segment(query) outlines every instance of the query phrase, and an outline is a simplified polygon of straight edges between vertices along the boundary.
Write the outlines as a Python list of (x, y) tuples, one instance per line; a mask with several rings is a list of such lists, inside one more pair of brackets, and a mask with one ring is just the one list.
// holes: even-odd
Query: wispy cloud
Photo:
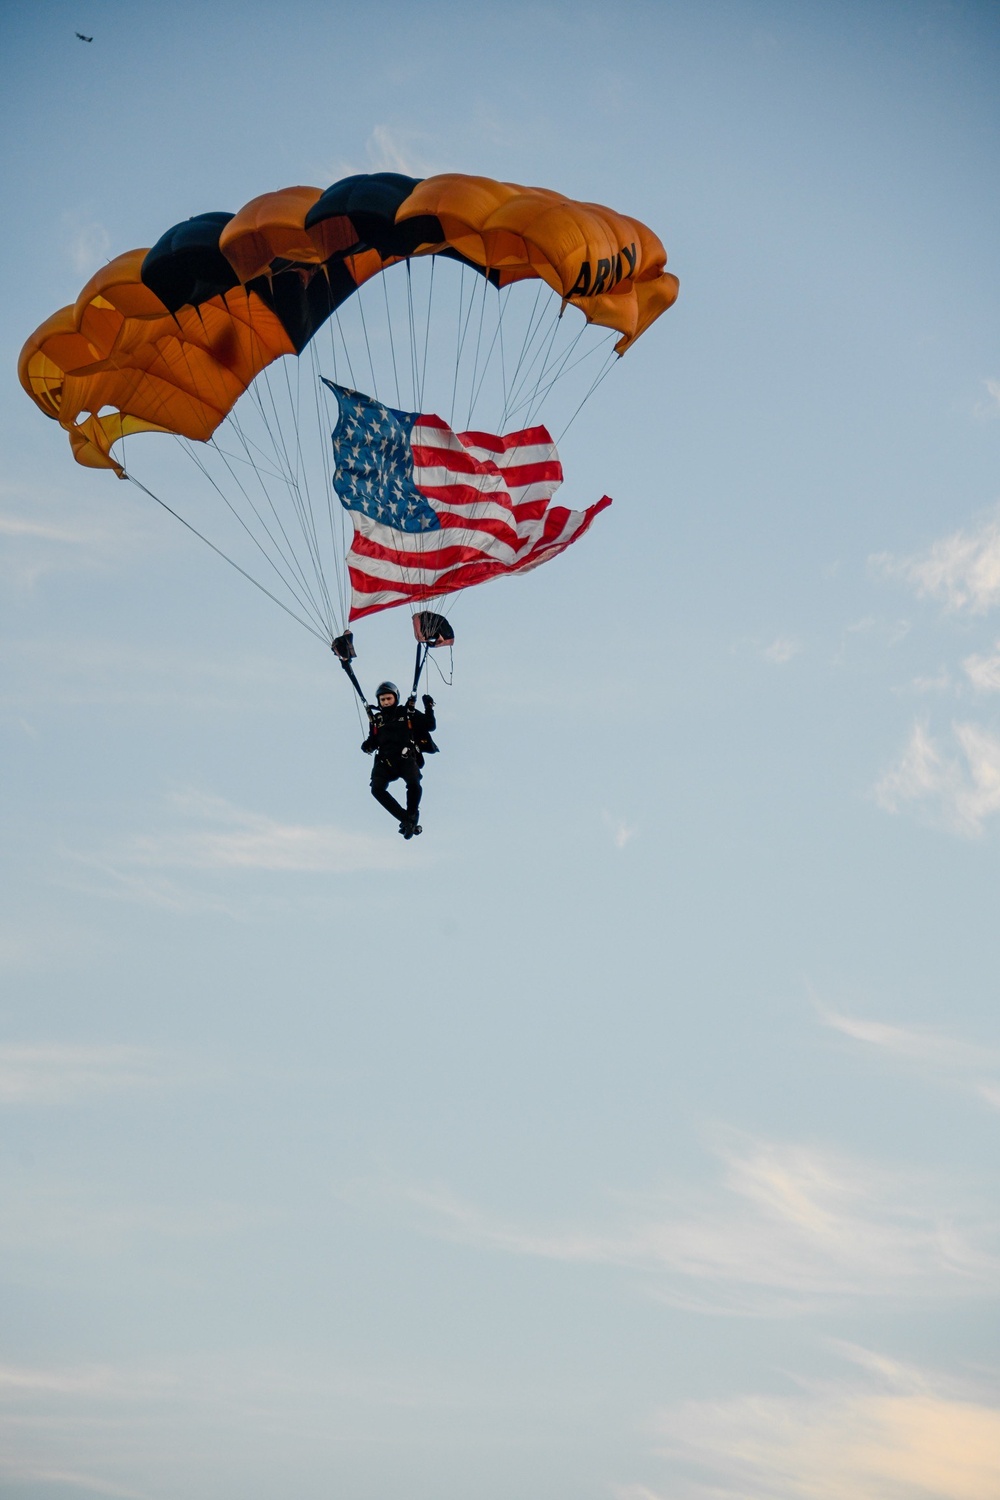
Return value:
[(155, 1500), (150, 1490), (119, 1484), (93, 1473), (86, 1473), (47, 1464), (21, 1466), (15, 1462), (7, 1465), (0, 1472), (5, 1472), (8, 1479), (21, 1484), (30, 1483), (33, 1487), (39, 1485), (57, 1485), (62, 1489), (67, 1487), (93, 1495), (108, 1497), (108, 1500)]
[(79, 920), (70, 920), (29, 910), (30, 903), (19, 902), (11, 892), (0, 927), (0, 984), (10, 992), (14, 975), (45, 972), (52, 974), (80, 973), (81, 967), (93, 963), (105, 963), (112, 952), (117, 952), (121, 936), (113, 930), (97, 926), (82, 913)]
[(975, 405), (975, 415), (984, 418), (995, 418), (1000, 416), (1000, 379), (987, 378), (983, 383), (987, 395)]
[(763, 649), (761, 653), (764, 659), (776, 665), (785, 665), (803, 651), (802, 643), (792, 637), (784, 636), (779, 636)]
[(874, 655), (893, 650), (903, 642), (911, 631), (911, 622), (905, 618), (889, 618), (877, 615), (867, 615), (846, 625), (832, 654), (832, 665), (839, 668), (846, 667), (861, 657), (870, 659)]
[(236, 807), (222, 798), (187, 792), (174, 797), (174, 805), (181, 814), (206, 826), (135, 837), (124, 854), (128, 863), (147, 868), (177, 868), (207, 871), (256, 871), (286, 873), (348, 873), (356, 870), (395, 868), (404, 865), (404, 855), (389, 838), (348, 831), (335, 826), (286, 823), (269, 816)]
[(97, 1046), (8, 1046), (0, 1046), (0, 1105), (62, 1105), (93, 1097), (159, 1088), (178, 1078), (178, 1068), (175, 1060), (150, 1049), (125, 1045)]
[(74, 1485), (91, 1494), (150, 1500), (151, 1496), (198, 1494), (205, 1484), (205, 1453), (212, 1453), (230, 1494), (301, 1492), (313, 1475), (335, 1469), (347, 1443), (384, 1444), (388, 1435), (425, 1433), (428, 1417), (455, 1419), (483, 1404), (481, 1393), (437, 1377), (427, 1361), (379, 1360), (356, 1353), (343, 1361), (298, 1350), (293, 1354), (271, 1347), (258, 1353), (244, 1348), (237, 1357), (174, 1357), (155, 1363), (60, 1365), (6, 1364), (0, 1368), (0, 1491), (6, 1494), (14, 1483), (48, 1495), (51, 1484)]
[(155, 1254), (170, 1259), (179, 1243), (215, 1241), (260, 1232), (261, 1226), (273, 1222), (274, 1214), (258, 1207), (220, 1199), (197, 1201), (143, 1201), (135, 1189), (119, 1200), (96, 1182), (32, 1174), (27, 1181), (23, 1173), (11, 1168), (0, 1181), (5, 1205), (0, 1227), (0, 1244), (11, 1268), (18, 1256), (37, 1271), (39, 1256), (56, 1265), (69, 1259), (77, 1276), (83, 1261), (92, 1261), (106, 1268), (113, 1260), (131, 1264), (138, 1252), (148, 1263)]
[(431, 149), (431, 139), (425, 133), (396, 125), (381, 123), (375, 125), (366, 140), (361, 158), (338, 158), (321, 169), (320, 175), (331, 180), (361, 171), (373, 172), (390, 171), (412, 176), (421, 177), (443, 169), (440, 161)]
[(906, 684), (893, 688), (893, 692), (900, 694), (908, 694), (925, 695), (950, 691), (953, 685), (951, 676), (947, 669), (943, 668), (933, 674), (922, 674), (914, 677)]
[(625, 820), (605, 811), (603, 815), (603, 820), (611, 835), (612, 840), (616, 848), (620, 850), (624, 849), (636, 834), (637, 829)]
[(303, 694), (314, 693), (324, 685), (323, 675), (306, 663), (276, 656), (270, 659), (259, 652), (196, 652), (154, 642), (134, 644), (118, 639), (98, 639), (57, 635), (38, 639), (0, 641), (0, 653), (5, 689), (0, 695), (0, 705), (13, 711), (32, 710), (50, 704), (141, 704), (219, 710), (259, 702), (261, 693), (280, 690)]
[(1000, 512), (995, 510), (977, 528), (956, 531), (934, 543), (925, 553), (899, 558), (887, 553), (873, 555), (870, 563), (888, 576), (900, 578), (914, 589), (918, 596), (940, 600), (950, 610), (982, 615), (1000, 602)]
[(35, 947), (23, 932), (0, 931), (0, 972), (26, 967), (35, 955)]
[[(183, 912), (209, 910), (234, 916), (242, 915), (240, 899), (246, 888), (225, 882), (225, 877), (308, 875), (339, 875), (372, 870), (394, 870), (412, 867), (421, 857), (389, 836), (355, 832), (328, 824), (297, 824), (238, 807), (221, 798), (195, 792), (183, 792), (172, 799), (175, 826), (136, 836), (94, 851), (69, 850), (66, 855), (75, 865), (103, 878), (95, 893)], [(177, 880), (177, 871), (197, 879)]]
[[(778, 1500), (960, 1500), (994, 1500), (1000, 1489), (1000, 1410), (989, 1392), (958, 1390), (945, 1381), (862, 1350), (841, 1349), (861, 1367), (864, 1374), (836, 1382), (812, 1382), (794, 1395), (746, 1395), (732, 1400), (687, 1402), (661, 1414), (657, 1424), (661, 1456), (694, 1467), (703, 1477), (671, 1479), (669, 1500), (747, 1500), (750, 1496)], [(617, 1491), (621, 1500), (636, 1494), (625, 1488)]]
[(973, 654), (963, 660), (962, 667), (975, 690), (981, 693), (1000, 692), (1000, 642), (998, 642), (991, 655)]
[(422, 138), (419, 133), (384, 124), (377, 124), (373, 129), (366, 146), (366, 153), (370, 169), (374, 171), (392, 171), (409, 175), (416, 175), (427, 170), (419, 144)]
[(569, 1263), (615, 1267), (648, 1276), (650, 1294), (673, 1305), (709, 1312), (778, 1315), (845, 1299), (904, 1299), (976, 1294), (1000, 1284), (1000, 1264), (993, 1249), (1000, 1225), (980, 1223), (977, 1212), (964, 1209), (945, 1185), (897, 1170), (887, 1170), (815, 1147), (740, 1140), (717, 1148), (722, 1170), (714, 1189), (695, 1193), (679, 1187), (641, 1196), (615, 1197), (602, 1215), (615, 1227), (526, 1226), (499, 1217), (441, 1187), (410, 1186), (393, 1194), (407, 1202), (423, 1230), (486, 1250)]
[(959, 754), (948, 754), (931, 735), (926, 725), (918, 722), (913, 725), (909, 741), (896, 765), (890, 768), (874, 787), (875, 800), (888, 813), (918, 810), (947, 830), (966, 837), (979, 837), (984, 831), (986, 822), (1000, 812), (1000, 739), (981, 725), (969, 722), (953, 724), (952, 730)]
[(18, 1366), (7, 1363), (0, 1366), (0, 1397), (41, 1394), (63, 1396), (115, 1397), (136, 1399), (173, 1388), (174, 1382), (164, 1374), (116, 1369), (112, 1366), (94, 1364), (79, 1366), (49, 1368), (34, 1366)]
[(782, 666), (786, 665), (805, 650), (804, 644), (796, 637), (782, 634), (771, 638), (764, 636), (744, 636), (734, 641), (732, 648), (734, 652), (746, 653), (773, 666)]
[(41, 485), (35, 488), (5, 484), (0, 485), (0, 537), (8, 539), (0, 554), (0, 574), (7, 585), (28, 591), (47, 575), (114, 568), (153, 546), (156, 534), (150, 519), (135, 508), (112, 503), (111, 498), (88, 495), (85, 503), (77, 496)]
[(21, 516), (0, 513), (0, 535), (37, 538), (74, 545), (87, 544), (92, 538), (92, 533), (83, 528), (30, 520)]
[(823, 1024), (889, 1060), (912, 1068), (925, 1075), (968, 1090), (994, 1108), (1000, 1107), (1000, 1049), (967, 1042), (947, 1035), (936, 1028), (898, 1025), (843, 1014), (818, 1004), (817, 1011)]
[(62, 215), (63, 235), (66, 255), (75, 273), (82, 277), (89, 277), (109, 258), (111, 249), (111, 237), (105, 226), (98, 221), (81, 214), (67, 212)]

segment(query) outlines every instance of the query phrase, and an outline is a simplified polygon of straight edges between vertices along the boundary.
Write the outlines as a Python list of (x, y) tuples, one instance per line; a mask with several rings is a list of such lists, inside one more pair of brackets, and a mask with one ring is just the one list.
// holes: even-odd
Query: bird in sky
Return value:
[(86, 36), (80, 32), (76, 32), (75, 34), (77, 38), (84, 42), (90, 43), (94, 40), (92, 36)]

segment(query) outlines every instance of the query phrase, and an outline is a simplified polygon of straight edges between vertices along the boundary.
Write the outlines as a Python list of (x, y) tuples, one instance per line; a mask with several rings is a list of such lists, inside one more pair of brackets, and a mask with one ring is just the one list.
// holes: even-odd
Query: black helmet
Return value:
[(391, 693), (395, 698), (397, 706), (400, 700), (400, 695), (398, 687), (392, 681), (384, 681), (378, 685), (376, 692), (376, 702), (382, 695)]

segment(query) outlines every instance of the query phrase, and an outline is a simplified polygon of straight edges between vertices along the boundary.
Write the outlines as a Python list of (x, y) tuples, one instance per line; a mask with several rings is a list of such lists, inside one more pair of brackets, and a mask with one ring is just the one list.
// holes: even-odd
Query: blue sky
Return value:
[[(0, 503), (4, 904), (0, 919), (0, 1476), (11, 1500), (408, 1496), (425, 1500), (992, 1500), (1000, 1487), (997, 828), (1000, 823), (1000, 368), (997, 287), (1000, 21), (992, 5), (788, 3), (450, 6), (52, 4), (0, 19), (6, 140)], [(369, 795), (355, 707), (328, 654), (133, 489), (73, 465), (64, 436), (23, 397), (14, 370), (22, 340), (110, 255), (152, 242), (175, 221), (285, 185), (378, 170), (480, 172), (614, 205), (654, 226), (682, 283), (679, 301), (613, 372), (562, 445), (569, 503), (616, 500), (585, 540), (545, 570), (462, 597), (453, 689), (438, 692), (441, 753), (426, 770), (424, 837), (405, 845)], [(358, 631), (366, 682), (410, 668), (407, 622), (391, 611)]]

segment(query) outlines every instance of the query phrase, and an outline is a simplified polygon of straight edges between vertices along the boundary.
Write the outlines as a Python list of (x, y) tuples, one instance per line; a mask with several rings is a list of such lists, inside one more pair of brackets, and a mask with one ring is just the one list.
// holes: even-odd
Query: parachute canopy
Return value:
[(619, 333), (615, 351), (622, 354), (677, 297), (678, 280), (665, 270), (666, 254), (659, 238), (640, 222), (595, 204), (575, 202), (555, 192), (453, 173), (419, 180), (391, 172), (349, 177), (326, 189), (298, 186), (259, 196), (235, 213), (204, 213), (169, 229), (151, 249), (123, 253), (91, 277), (74, 304), (53, 314), (27, 341), (18, 364), (21, 383), (41, 410), (65, 427), (79, 463), (124, 472), (110, 451), (117, 441), (135, 432), (166, 432), (203, 443), (209, 439), (260, 372), (282, 356), (300, 353), (327, 319), (370, 278), (411, 257), (444, 256), (472, 267), (498, 288), (535, 278), (594, 323)]

